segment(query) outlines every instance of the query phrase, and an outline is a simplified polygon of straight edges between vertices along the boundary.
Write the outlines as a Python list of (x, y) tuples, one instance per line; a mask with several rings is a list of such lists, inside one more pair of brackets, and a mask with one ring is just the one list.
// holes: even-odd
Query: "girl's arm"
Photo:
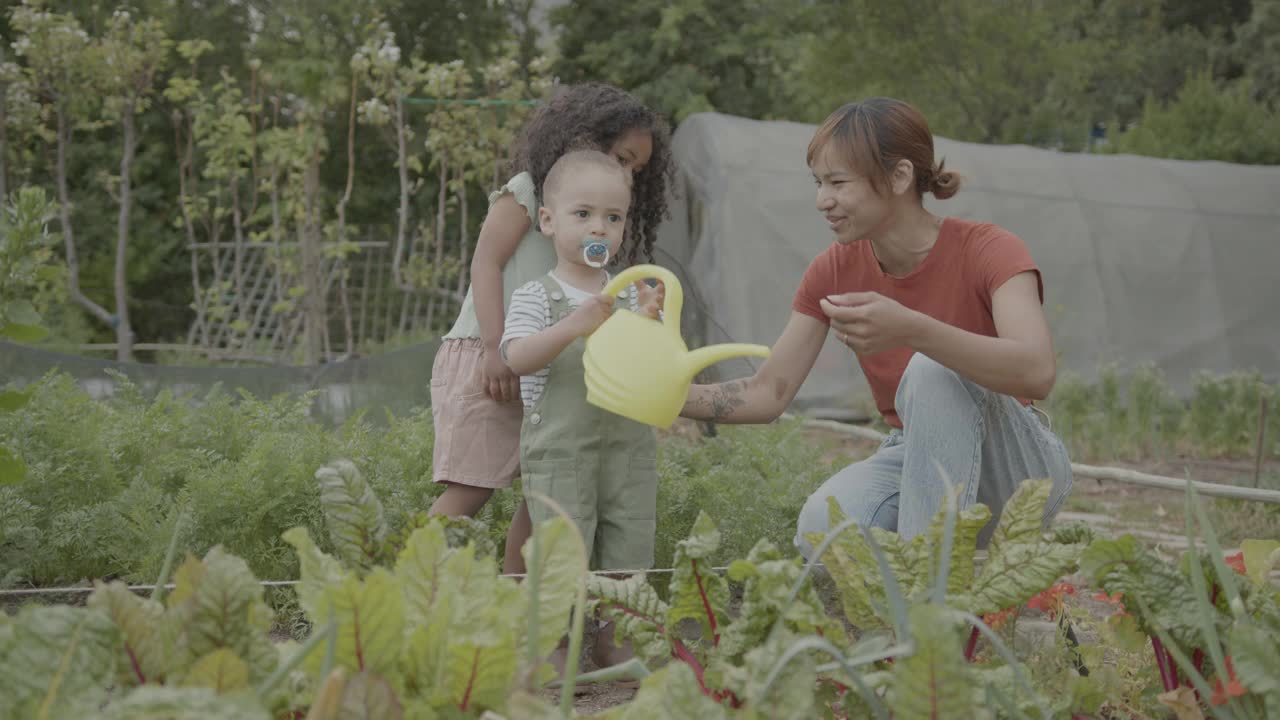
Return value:
[(828, 325), (804, 313), (792, 312), (790, 319), (762, 367), (750, 378), (711, 385), (693, 385), (681, 414), (687, 418), (733, 424), (767, 423), (777, 419), (789, 406), (814, 364), (828, 332)]
[(483, 369), (486, 390), (492, 398), (502, 401), (510, 401), (519, 397), (519, 378), (502, 362), (498, 347), (502, 336), (505, 318), (503, 303), (503, 269), (512, 256), (531, 223), (528, 211), (508, 192), (498, 198), (491, 207), (481, 227), (470, 268), (473, 300), (485, 352)]

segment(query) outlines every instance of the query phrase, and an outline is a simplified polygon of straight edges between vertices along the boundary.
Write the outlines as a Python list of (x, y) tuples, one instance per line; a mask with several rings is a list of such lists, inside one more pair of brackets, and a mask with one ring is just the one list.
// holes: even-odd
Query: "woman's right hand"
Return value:
[(497, 350), (490, 351), (486, 349), (482, 356), (482, 379), (486, 392), (492, 399), (502, 402), (509, 402), (519, 399), (519, 377), (506, 364)]

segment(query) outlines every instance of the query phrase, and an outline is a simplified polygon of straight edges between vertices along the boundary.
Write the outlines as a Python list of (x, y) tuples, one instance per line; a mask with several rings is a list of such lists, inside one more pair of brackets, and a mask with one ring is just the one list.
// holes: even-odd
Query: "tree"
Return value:
[[(88, 121), (97, 108), (97, 94), (92, 40), (73, 16), (45, 11), (37, 4), (26, 3), (11, 10), (10, 24), (18, 34), (13, 49), (27, 62), (24, 71), (33, 93), (45, 103), (45, 125), (38, 130), (41, 139), (54, 144), (56, 152), (55, 174), (61, 229), (66, 254), (68, 296), (102, 322), (114, 327), (117, 319), (99, 304), (86, 296), (80, 289), (80, 265), (72, 222), (72, 203), (68, 186), (68, 159), (75, 127)], [(53, 126), (51, 139), (48, 125), (51, 121)]]
[(1132, 129), (1118, 135), (1107, 147), (1108, 152), (1127, 153), (1192, 160), (1218, 160), (1237, 163), (1280, 164), (1280, 114), (1253, 99), (1251, 85), (1247, 77), (1220, 85), (1209, 70), (1204, 70), (1191, 77), (1172, 102), (1159, 102), (1153, 97), (1148, 98), (1141, 118)]
[(633, 0), (622, 4), (605, 0), (574, 0), (552, 11), (552, 23), (558, 28), (560, 57), (553, 70), (564, 81), (605, 80), (629, 91), (654, 108), (678, 121), (692, 113), (712, 110), (755, 118), (794, 117), (796, 96), (792, 76), (811, 36), (812, 4), (786, 0)]
[(982, 142), (1024, 142), (1038, 144), (1067, 144), (1083, 140), (1087, 117), (1080, 101), (1088, 81), (1088, 44), (1071, 29), (1082, 23), (1080, 3), (1045, 3), (1029, 0), (994, 3), (984, 0), (959, 0), (941, 4), (920, 0), (885, 3), (868, 0), (823, 3), (824, 30), (814, 46), (806, 72), (814, 101), (827, 113), (842, 103), (873, 95), (889, 95), (909, 101), (926, 114), (935, 133), (957, 139)]
[(1251, 84), (1255, 99), (1274, 105), (1280, 104), (1280, 0), (1253, 0), (1251, 14), (1246, 21), (1236, 27), (1232, 54), (1243, 67), (1246, 75), (1251, 79)]
[(14, 73), (9, 70), (5, 61), (5, 48), (0, 44), (0, 203), (4, 202), (7, 197), (8, 167), (8, 96)]
[(843, 102), (875, 94), (896, 96), (910, 101), (924, 111), (936, 133), (956, 139), (992, 143), (1018, 142), (1076, 150), (1085, 147), (1088, 129), (1100, 121), (1123, 127), (1139, 119), (1149, 96), (1159, 103), (1172, 101), (1194, 71), (1210, 66), (1216, 78), (1228, 79), (1233, 71), (1226, 53), (1232, 20), (1248, 5), (1237, 0), (1214, 8), (1183, 0), (1071, 0), (1049, 4), (1038, 0), (961, 0), (940, 4), (917, 0), (889, 3), (860, 0), (841, 2), (822, 2), (825, 21), (805, 72), (814, 102), (828, 111)]
[(37, 342), (49, 334), (41, 319), (52, 284), (60, 278), (61, 270), (54, 260), (52, 249), (57, 243), (57, 234), (49, 231), (48, 224), (56, 215), (55, 203), (50, 203), (43, 188), (26, 186), (16, 191), (0, 205), (0, 336), (21, 342)]
[(168, 63), (170, 42), (159, 22), (155, 19), (135, 20), (127, 10), (117, 10), (111, 17), (101, 47), (104, 75), (105, 103), (104, 108), (108, 116), (119, 121), (122, 131), (122, 148), (116, 197), (119, 205), (114, 270), (114, 292), (116, 308), (117, 360), (131, 361), (134, 335), (130, 321), (127, 273), (130, 232), (130, 215), (133, 205), (132, 192), (132, 168), (139, 140), (138, 115), (146, 110), (158, 88), (157, 77)]

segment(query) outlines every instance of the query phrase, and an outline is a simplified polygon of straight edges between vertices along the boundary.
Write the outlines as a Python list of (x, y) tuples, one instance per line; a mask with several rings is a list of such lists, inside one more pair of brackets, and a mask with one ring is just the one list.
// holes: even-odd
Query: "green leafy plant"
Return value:
[(270, 638), (271, 611), (264, 601), (263, 589), (242, 560), (215, 547), (202, 560), (190, 557), (175, 572), (173, 593), (163, 594), (168, 568), (161, 573), (157, 592), (150, 599), (137, 596), (120, 582), (97, 583), (86, 607), (26, 606), (17, 616), (0, 624), (0, 664), (8, 681), (0, 692), (0, 704), (14, 712), (13, 717), (91, 717), (123, 718), (268, 717), (265, 706), (283, 702), (275, 687), (291, 666), (283, 655), (288, 648), (274, 646)]
[[(1087, 384), (1078, 377), (1068, 375), (1060, 380), (1049, 400), (1048, 410), (1073, 456), (1088, 459), (1138, 459), (1187, 452), (1202, 456), (1252, 457), (1256, 449), (1261, 399), (1268, 401), (1268, 429), (1280, 422), (1280, 408), (1274, 400), (1278, 390), (1255, 371), (1218, 374), (1202, 372), (1195, 375), (1190, 396), (1183, 400), (1174, 394), (1157, 368), (1145, 364), (1123, 374), (1114, 366), (1103, 367), (1095, 384)], [(1280, 444), (1270, 442), (1263, 448), (1265, 458), (1280, 455)]]
[[(689, 670), (668, 670), (662, 679), (647, 681), (647, 687), (655, 688), (662, 683), (679, 683), (687, 696), (690, 676), (703, 697), (696, 705), (707, 705), (707, 699), (727, 709), (749, 708), (760, 716), (803, 716), (815, 707), (813, 662), (798, 663), (790, 669), (779, 691), (769, 695), (763, 680), (790, 640), (815, 633), (843, 647), (845, 630), (826, 614), (815, 590), (807, 584), (798, 594), (791, 590), (804, 576), (799, 558), (783, 556), (771, 542), (762, 539), (746, 557), (730, 564), (726, 578), (715, 571), (712, 559), (720, 547), (721, 533), (707, 514), (700, 514), (689, 537), (677, 544), (668, 600), (664, 601), (642, 575), (621, 579), (595, 575), (589, 579), (589, 595), (602, 616), (615, 622), (616, 639), (631, 639), (639, 656), (650, 661), (673, 660)], [(736, 613), (732, 612), (727, 579), (742, 584), (742, 597)], [(662, 703), (655, 692), (652, 700), (643, 688), (635, 703)]]
[[(691, 533), (698, 515), (704, 513), (715, 518), (736, 518), (735, 522), (720, 524), (720, 553), (727, 558), (745, 558), (759, 540), (765, 539), (790, 554), (795, 534), (795, 520), (810, 492), (858, 456), (841, 446), (829, 452), (819, 444), (805, 440), (803, 423), (798, 419), (756, 427), (719, 426), (716, 438), (667, 437), (661, 442), (659, 460), (660, 490), (655, 565), (672, 568), (677, 545)], [(665, 590), (665, 578), (655, 578), (655, 588)]]
[[(1006, 503), (990, 541), (985, 562), (976, 562), (978, 535), (992, 518), (989, 509), (979, 503), (956, 514), (951, 541), (945, 543), (947, 515), (938, 513), (927, 531), (905, 542), (898, 534), (870, 527), (869, 534), (881, 551), (905, 600), (917, 603), (936, 591), (937, 577), (947, 577), (943, 601), (949, 606), (980, 616), (1022, 605), (1073, 569), (1085, 545), (1071, 532), (1045, 533), (1042, 517), (1052, 484), (1049, 480), (1025, 481)], [(820, 560), (825, 562), (838, 588), (846, 616), (853, 625), (865, 631), (886, 630), (896, 626), (886, 586), (870, 542), (862, 535), (846, 532), (835, 539)], [(831, 527), (839, 527), (847, 519), (833, 498), (830, 507)], [(822, 543), (823, 535), (808, 537), (815, 546)]]
[[(874, 528), (856, 528), (832, 499), (830, 504), (831, 530), (826, 536), (814, 534), (807, 538), (816, 548), (814, 557), (824, 562), (837, 587), (847, 619), (862, 632), (861, 645), (877, 641), (894, 649), (866, 658), (882, 668), (857, 681), (847, 668), (843, 676), (860, 690), (845, 701), (862, 700), (861, 712), (888, 717), (880, 699), (883, 694), (894, 717), (936, 717), (941, 710), (962, 715), (981, 706), (998, 706), (1016, 717), (1033, 710), (1047, 716), (1051, 712), (1010, 649), (981, 618), (1018, 607), (1047, 590), (1074, 567), (1088, 537), (1087, 530), (1071, 527), (1048, 532), (1042, 517), (1051, 489), (1051, 480), (1027, 480), (1006, 503), (994, 529), (984, 562), (977, 561), (977, 539), (990, 520), (990, 510), (979, 504), (958, 512), (952, 495), (924, 533), (906, 541), (896, 534)], [(972, 665), (979, 636), (987, 637), (1005, 664), (980, 668)], [(1067, 712), (1077, 699), (1068, 696), (1058, 709)], [(856, 665), (852, 659), (841, 658), (843, 665)]]
[[(280, 536), (287, 528), (305, 524), (319, 538), (322, 549), (331, 551), (316, 470), (337, 456), (349, 457), (367, 471), (363, 479), (380, 499), (388, 539), (404, 533), (441, 489), (430, 480), (433, 438), (431, 415), (427, 409), (385, 419), (379, 426), (361, 416), (333, 429), (311, 419), (311, 396), (284, 396), (267, 399), (215, 390), (196, 396), (148, 393), (122, 376), (115, 377), (112, 396), (97, 401), (67, 375), (52, 374), (22, 391), (31, 398), (23, 408), (0, 415), (0, 443), (27, 461), (26, 479), (0, 489), (0, 579), (9, 584), (52, 585), (99, 577), (143, 583), (156, 577), (180, 512), (186, 512), (180, 546), (199, 555), (218, 545), (244, 559), (257, 576), (275, 580), (297, 578), (297, 557)], [(495, 509), (482, 515), (485, 550), (502, 537)], [(282, 611), (293, 602), (292, 593), (272, 588), (271, 603)]]
[[(325, 489), (326, 526), (340, 555), (323, 553), (302, 526), (287, 531), (284, 538), (297, 549), (302, 572), (296, 595), (315, 631), (303, 646), (291, 641), (274, 645), (268, 634), (272, 615), (260, 585), (243, 560), (214, 547), (202, 561), (191, 557), (176, 570), (173, 592), (164, 594), (168, 567), (181, 533), (175, 531), (155, 595), (142, 599), (120, 583), (98, 583), (85, 608), (29, 606), (14, 618), (0, 618), (0, 667), (11, 680), (0, 691), (0, 704), (23, 717), (99, 716), (109, 718), (290, 717), (320, 720), (344, 718), (474, 718), (515, 705), (521, 717), (554, 712), (533, 693), (554, 674), (544, 659), (564, 634), (574, 609), (576, 634), (581, 635), (585, 594), (586, 549), (567, 516), (540, 523), (524, 551), (530, 577), (523, 585), (499, 576), (492, 557), (477, 554), (474, 543), (452, 546), (444, 522), (432, 521), (408, 534), (392, 565), (372, 565), (384, 529), (380, 503), (351, 462), (339, 461), (315, 473)], [(572, 663), (565, 675), (572, 682)]]
[(312, 656), (305, 665), (310, 681), (321, 688), (317, 718), (340, 717), (328, 712), (325, 698), (340, 697), (343, 705), (355, 696), (375, 698), (379, 707), (402, 709), (406, 717), (432, 717), (447, 712), (447, 717), (478, 717), (487, 710), (504, 711), (510, 700), (543, 685), (553, 674), (544, 660), (565, 634), (586, 562), (585, 547), (567, 518), (555, 518), (539, 525), (524, 551), (530, 577), (523, 585), (499, 575), (492, 555), (478, 553), (476, 543), (451, 544), (445, 521), (432, 520), (410, 532), (401, 544), (387, 544), (381, 503), (351, 461), (338, 461), (318, 470), (327, 529), (338, 557), (325, 554), (315, 544), (305, 527), (286, 531), (284, 539), (296, 548), (300, 561), (299, 603), (315, 628), (332, 622), (336, 637), (326, 657)]
[[(59, 275), (60, 269), (52, 260), (52, 248), (59, 236), (48, 231), (47, 224), (53, 217), (56, 206), (47, 200), (44, 190), (36, 187), (23, 187), (11, 198), (0, 198), (0, 289), (0, 338), (23, 342), (36, 342), (45, 338), (49, 332), (42, 324), (41, 314), (32, 299), (46, 292)], [(22, 458), (6, 445), (0, 445), (0, 485), (18, 483), (26, 476), (26, 465)], [(32, 395), (29, 390), (9, 389), (0, 392), (0, 413), (13, 412), (26, 404)]]
[[(1081, 560), (1082, 570), (1107, 593), (1117, 596), (1136, 629), (1149, 637), (1164, 693), (1160, 700), (1173, 707), (1198, 707), (1220, 718), (1268, 718), (1280, 713), (1280, 684), (1275, 681), (1274, 668), (1280, 665), (1280, 594), (1267, 576), (1280, 561), (1280, 540), (1245, 540), (1240, 554), (1225, 559), (1203, 505), (1196, 500), (1195, 488), (1189, 485), (1186, 506), (1186, 533), (1191, 547), (1174, 566), (1138, 544), (1132, 535), (1093, 541)], [(1197, 548), (1197, 526), (1206, 548)]]

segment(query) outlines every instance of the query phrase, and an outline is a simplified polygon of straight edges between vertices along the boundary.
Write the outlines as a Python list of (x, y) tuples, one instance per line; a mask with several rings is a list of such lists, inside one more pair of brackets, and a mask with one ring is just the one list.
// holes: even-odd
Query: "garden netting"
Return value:
[(259, 398), (316, 391), (311, 413), (318, 421), (337, 424), (349, 419), (356, 412), (367, 411), (366, 418), (378, 423), (389, 412), (398, 416), (430, 404), (429, 377), (438, 342), (424, 343), (371, 356), (328, 363), (313, 367), (295, 366), (190, 367), (107, 360), (62, 353), (40, 348), (0, 342), (0, 384), (16, 381), (19, 385), (36, 381), (53, 370), (73, 376), (93, 397), (104, 397), (114, 393), (120, 377), (125, 377), (148, 396), (164, 391), (197, 399), (215, 390), (233, 393), (244, 390)]

